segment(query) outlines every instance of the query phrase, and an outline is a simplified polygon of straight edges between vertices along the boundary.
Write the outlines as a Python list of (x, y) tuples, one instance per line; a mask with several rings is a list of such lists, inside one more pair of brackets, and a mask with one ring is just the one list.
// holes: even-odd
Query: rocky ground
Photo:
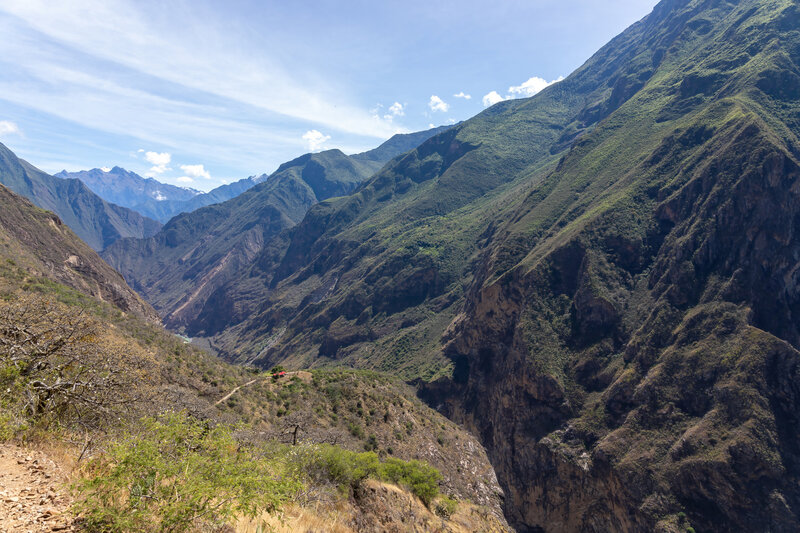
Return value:
[(25, 449), (9, 444), (0, 444), (0, 530), (6, 533), (75, 532), (69, 511), (70, 499), (61, 485), (66, 477), (63, 471), (43, 452)]

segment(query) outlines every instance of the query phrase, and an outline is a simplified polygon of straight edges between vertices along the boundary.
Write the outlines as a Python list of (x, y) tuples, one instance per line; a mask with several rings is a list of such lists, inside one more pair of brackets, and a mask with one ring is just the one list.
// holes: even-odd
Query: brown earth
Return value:
[(72, 518), (69, 512), (71, 501), (63, 486), (67, 478), (66, 473), (44, 452), (22, 448), (12, 444), (0, 444), (0, 528), (5, 533), (18, 533), (63, 532), (77, 531), (72, 524)]

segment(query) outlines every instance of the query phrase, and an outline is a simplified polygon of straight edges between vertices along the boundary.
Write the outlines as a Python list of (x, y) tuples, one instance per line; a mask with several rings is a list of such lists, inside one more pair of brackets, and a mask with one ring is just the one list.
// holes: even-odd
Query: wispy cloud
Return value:
[[(283, 68), (274, 57), (262, 55), (250, 58), (239, 52), (241, 45), (227, 28), (219, 27), (199, 16), (192, 17), (191, 12), (171, 13), (167, 6), (158, 18), (148, 13), (146, 4), (121, 0), (78, 0), (56, 4), (45, 0), (7, 0), (1, 8), (21, 20), (50, 40), (98, 59), (112, 62), (151, 77), (286, 117), (318, 124), (337, 131), (383, 138), (395, 132), (390, 121), (375, 121), (367, 110), (351, 103), (347, 94), (332, 93), (323, 80), (315, 81), (312, 75)], [(169, 21), (174, 19), (171, 14), (186, 19), (186, 34)]]
[(456, 98), (461, 98), (466, 100), (470, 100), (471, 99), (471, 95), (469, 94), (467, 94), (462, 91), (458, 93), (453, 95)]
[(3, 136), (15, 134), (19, 134), (20, 130), (17, 124), (13, 122), (3, 120), (5, 121), (0, 121), (0, 136)]
[(428, 105), (432, 112), (447, 112), (450, 106), (445, 102), (437, 95), (431, 95)]
[(325, 135), (317, 130), (308, 130), (301, 138), (307, 142), (308, 149), (312, 152), (315, 152), (324, 148), (324, 143), (331, 139), (330, 135)]

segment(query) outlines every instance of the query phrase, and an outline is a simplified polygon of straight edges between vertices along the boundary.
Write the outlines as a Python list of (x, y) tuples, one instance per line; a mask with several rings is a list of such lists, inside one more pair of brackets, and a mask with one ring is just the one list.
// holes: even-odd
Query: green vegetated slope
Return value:
[(311, 206), (327, 198), (349, 194), (407, 144), (432, 135), (446, 127), (417, 133), (396, 135), (376, 149), (349, 157), (337, 149), (304, 155), (282, 165), (261, 183), (231, 200), (177, 216), (156, 235), (148, 239), (125, 239), (104, 251), (103, 257), (160, 312), (169, 328), (180, 329), (191, 325), (210, 294), (224, 283), (236, 277), (245, 269), (268, 242), (282, 231), (297, 224)]
[[(75, 493), (87, 529), (141, 530), (145, 525), (182, 531), (216, 522), (234, 524), (248, 509), (274, 514), (286, 505), (320, 511), (320, 499), (352, 515), (352, 528), (393, 511), (363, 493), (367, 477), (399, 484), (413, 501), (418, 496), (427, 507), (453, 512), (449, 497), (473, 502), (478, 527), (506, 530), (500, 509), (500, 490), (484, 451), (475, 438), (418, 400), (408, 386), (393, 378), (368, 372), (294, 372), (279, 378), (255, 369), (231, 365), (187, 344), (154, 322), (152, 309), (139, 301), (138, 309), (119, 295), (122, 291), (135, 298), (133, 291), (56, 217), (0, 186), (0, 440), (43, 441), (71, 453), (68, 442), (84, 442), (84, 449), (74, 453), (94, 460), (74, 475), (81, 488)], [(437, 517), (415, 502), (432, 527), (447, 527), (448, 516)], [(266, 503), (261, 507), (246, 484), (255, 482)], [(227, 476), (216, 470), (207, 477), (206, 465), (244, 476)], [(223, 493), (231, 497), (217, 507), (214, 498)], [(149, 495), (147, 501), (138, 501), (140, 490)], [(131, 475), (137, 483), (119, 482)], [(292, 473), (282, 484), (280, 473)]]
[(800, 10), (790, 0), (706, 1), (669, 0), (611, 42), (571, 76), (530, 99), (502, 103), (394, 160), (350, 197), (321, 202), (293, 230), (261, 252), (247, 278), (220, 288), (200, 315), (197, 332), (213, 335), (217, 348), (231, 359), (269, 365), (280, 361), (303, 366), (341, 364), (390, 370), (406, 377), (442, 378), (424, 388), (429, 400), (482, 435), (508, 496), (508, 517), (523, 530), (795, 530), (798, 526), (799, 419), (797, 246), (800, 108)]
[[(453, 366), (441, 351), (441, 336), (461, 306), (481, 252), (498, 227), (532, 189), (539, 186), (571, 143), (591, 130), (641, 87), (654, 74), (659, 59), (641, 37), (647, 30), (641, 23), (616, 39), (571, 76), (531, 99), (505, 101), (422, 144), (419, 148), (392, 161), (353, 195), (316, 205), (290, 235), (266, 248), (246, 279), (232, 283), (211, 297), (193, 332), (215, 337), (213, 342), (220, 351), (237, 360), (272, 362), (290, 357), (297, 365), (334, 362), (398, 372), (405, 377), (430, 379), (451, 371)], [(220, 316), (229, 317), (228, 323), (220, 323)]]
[(83, 240), (95, 250), (100, 251), (118, 239), (126, 237), (148, 237), (156, 233), (161, 227), (160, 223), (145, 217), (134, 211), (107, 202), (92, 192), (78, 179), (59, 179), (47, 174), (18, 158), (0, 143), (0, 184), (25, 197), (41, 208), (51, 210)]
[(799, 466), (800, 363), (795, 272), (798, 255), (800, 84), (800, 12), (795, 2), (662, 2), (650, 18), (660, 36), (674, 27), (676, 39), (649, 42), (662, 61), (647, 83), (590, 134), (580, 139), (539, 187), (535, 188), (490, 239), (462, 312), (445, 337), (447, 354), (457, 363), (454, 377), (429, 388), (430, 399), (450, 398), (452, 414), (481, 434), (505, 487), (514, 487), (509, 516), (511, 522), (547, 530), (790, 531), (800, 527)]

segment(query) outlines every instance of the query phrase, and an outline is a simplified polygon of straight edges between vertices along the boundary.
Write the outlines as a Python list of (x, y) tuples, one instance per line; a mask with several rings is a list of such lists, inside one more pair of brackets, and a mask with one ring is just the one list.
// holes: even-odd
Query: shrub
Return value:
[(296, 457), (295, 466), (313, 480), (320, 481), (329, 481), (338, 485), (343, 489), (356, 488), (364, 479), (377, 477), (379, 462), (377, 455), (372, 452), (356, 453), (334, 446), (325, 444), (306, 447)]
[(210, 427), (183, 414), (172, 414), (160, 418), (143, 420), (139, 431), (125, 436), (111, 446), (107, 453), (89, 462), (84, 477), (73, 485), (76, 498), (76, 511), (82, 514), (89, 530), (116, 532), (147, 531), (184, 531), (244, 516), (253, 518), (264, 512), (278, 512), (285, 501), (302, 487), (296, 477), (289, 475), (282, 463), (270, 461), (257, 455), (254, 450), (242, 447), (235, 441), (230, 426)]
[(352, 422), (348, 422), (348, 429), (352, 435), (358, 438), (364, 438), (365, 434), (363, 428), (359, 424)]
[(52, 300), (39, 296), (25, 296), (10, 304), (0, 303), (0, 402), (4, 410), (13, 411), (18, 419), (24, 419), (43, 427), (55, 424), (72, 424), (85, 428), (103, 427), (142, 400), (147, 388), (139, 386), (147, 361), (132, 356), (115, 345), (110, 345), (101, 341), (99, 334), (100, 324), (84, 312), (75, 312)]
[(438, 483), (442, 478), (439, 471), (427, 464), (416, 460), (406, 461), (394, 458), (389, 458), (381, 466), (379, 474), (382, 479), (406, 486), (427, 505), (438, 495)]
[(356, 453), (327, 444), (288, 448), (292, 453), (285, 454), (289, 462), (293, 464), (298, 474), (305, 475), (318, 482), (327, 480), (335, 483), (344, 490), (354, 489), (367, 478), (377, 479), (405, 486), (428, 506), (438, 494), (438, 483), (442, 477), (438, 470), (425, 463), (416, 460), (406, 461), (390, 457), (382, 464), (374, 452)]
[(442, 518), (449, 519), (457, 510), (458, 505), (457, 501), (447, 496), (443, 496), (437, 500), (435, 506), (435, 513)]

